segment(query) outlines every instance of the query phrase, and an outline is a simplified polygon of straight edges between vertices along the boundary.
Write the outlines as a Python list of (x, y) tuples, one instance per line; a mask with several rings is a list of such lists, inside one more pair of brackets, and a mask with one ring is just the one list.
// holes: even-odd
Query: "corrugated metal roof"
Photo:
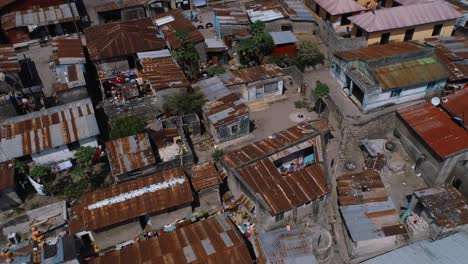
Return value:
[(461, 232), (439, 240), (433, 241), (425, 240), (416, 242), (407, 246), (405, 246), (361, 263), (363, 264), (392, 264), (396, 263), (401, 264), (445, 264), (466, 263), (468, 258), (468, 234), (463, 232)]
[(253, 1), (245, 3), (245, 8), (251, 22), (261, 21), (266, 22), (272, 21), (285, 18), (288, 18), (288, 14), (278, 0), (256, 0), (258, 1)]
[(319, 264), (313, 252), (313, 244), (312, 237), (304, 233), (299, 229), (295, 229), (287, 230), (285, 227), (268, 232), (261, 233), (259, 236), (260, 243), (266, 258), (267, 263), (296, 264)]
[(14, 183), (15, 169), (15, 165), (14, 167), (15, 161), (13, 160), (9, 161), (8, 161), (0, 163), (0, 192), (3, 190), (14, 186), (15, 182)]
[(42, 111), (32, 113), (8, 119), (1, 125), (0, 134), (0, 147), (3, 151), (0, 154), (0, 163), (9, 160), (67, 144), (98, 135), (99, 131), (96, 120), (92, 103), (90, 99), (85, 99), (67, 104), (46, 109)]
[(359, 204), (371, 202), (383, 202), (388, 200), (388, 197), (384, 187), (384, 184), (378, 172), (373, 170), (367, 170), (362, 172), (343, 175), (339, 176), (337, 180), (338, 200), (340, 205), (343, 206)]
[(75, 3), (71, 1), (71, 11), (68, 4), (63, 4), (55, 6), (51, 6), (42, 8), (33, 8), (28, 10), (18, 11), (6, 14), (1, 17), (2, 30), (8, 30), (13, 28), (22, 27), (27, 27), (31, 25), (39, 26), (43, 26), (73, 21), (72, 9), (76, 20), (80, 20), (80, 16), (77, 10)]
[(221, 180), (215, 167), (213, 162), (209, 161), (204, 163), (192, 166), (192, 174), (191, 181), (195, 191), (198, 191), (221, 184)]
[(263, 64), (265, 65), (256, 66), (238, 70), (227, 72), (218, 76), (223, 82), (226, 86), (230, 86), (242, 84), (246, 84), (252, 82), (283, 76), (285, 75), (282, 69), (275, 64)]
[(148, 136), (146, 132), (143, 132), (136, 135), (122, 138), (106, 142), (106, 147), (108, 154), (111, 169), (113, 176), (118, 176), (128, 172), (148, 166), (156, 163), (156, 159), (153, 153)]
[(434, 2), (438, 1), (443, 2), (443, 0), (442, 1), (440, 0), (396, 0), (394, 1), (404, 6), (418, 4), (425, 3)]
[(271, 36), (275, 45), (279, 45), (286, 44), (294, 43), (294, 45), (297, 41), (297, 39), (294, 34), (290, 31), (280, 31), (278, 32), (271, 32), (269, 33)]
[(364, 7), (353, 0), (315, 0), (315, 2), (332, 15), (337, 15), (353, 13), (362, 11), (366, 10)]
[(444, 159), (468, 150), (468, 132), (463, 128), (459, 126), (452, 120), (450, 115), (445, 112), (441, 109), (429, 103), (425, 103), (424, 105), (417, 106), (405, 109), (398, 112), (399, 117), (430, 147), (439, 158)]
[(171, 56), (171, 55), (164, 57), (160, 54), (153, 58), (147, 53), (144, 58), (140, 59), (143, 69), (143, 73), (144, 79), (148, 81), (151, 85), (152, 89), (156, 91), (172, 88), (185, 88), (191, 86), (183, 71)]
[(448, 68), (449, 72), (449, 81), (464, 81), (468, 79), (468, 39), (465, 37), (441, 37), (435, 38), (426, 39), (426, 42), (428, 45), (436, 47), (436, 53), (438, 60), (442, 63)]
[(442, 107), (448, 111), (453, 117), (457, 117), (465, 120), (462, 120), (466, 128), (468, 125), (468, 88), (465, 88), (460, 91), (445, 97), (446, 101), (442, 101)]
[(18, 0), (1, 0), (0, 3), (0, 8), (2, 8)]
[[(103, 228), (129, 220), (143, 215), (162, 211), (192, 202), (193, 198), (189, 182), (186, 177), (184, 171), (180, 168), (158, 172), (153, 175), (122, 183), (106, 188), (83, 194), (80, 204), (76, 205), (71, 208), (70, 231), (73, 235), (81, 231), (92, 231)], [(106, 200), (111, 199), (131, 192), (139, 192), (138, 195), (132, 195), (118, 202), (109, 204), (94, 208), (90, 206)], [(145, 188), (151, 187), (153, 185), (164, 185), (163, 188), (152, 191), (144, 192)], [(164, 184), (176, 179), (183, 179), (182, 183), (172, 184)]]
[(389, 65), (373, 68), (372, 71), (379, 81), (383, 90), (399, 88), (436, 81), (447, 79), (449, 75), (447, 69), (433, 57), (425, 57), (427, 58), (422, 58)]
[(157, 29), (149, 18), (146, 19), (134, 20), (122, 22), (106, 23), (108, 24), (93, 26), (85, 30), (85, 34), (90, 57), (93, 61), (131, 55), (140, 52), (165, 49), (166, 44), (163, 38), (157, 35)]
[(335, 56), (342, 58), (346, 60), (363, 60), (365, 61), (370, 60), (383, 59), (383, 58), (396, 56), (424, 49), (425, 47), (416, 43), (408, 42), (397, 42), (395, 43), (391, 43), (387, 45), (383, 48), (382, 46), (371, 46), (359, 49), (349, 51), (341, 52), (336, 53)]
[(445, 228), (454, 228), (468, 224), (468, 203), (461, 193), (452, 186), (444, 186), (428, 188), (415, 191), (414, 194), (429, 213), (429, 217), (431, 217), (438, 226)]
[(95, 10), (97, 13), (123, 9), (138, 6), (144, 6), (147, 4), (148, 0), (117, 0), (107, 3), (100, 4), (96, 6), (95, 5)]
[(441, 2), (430, 2), (432, 3), (417, 4), (413, 5), (388, 8), (381, 9), (354, 16), (348, 18), (351, 22), (358, 26), (367, 32), (375, 32), (407, 27), (449, 20), (456, 19), (463, 15), (456, 11), (452, 7), (445, 3)]
[(212, 125), (217, 128), (221, 126), (232, 122), (244, 116), (249, 114), (249, 109), (236, 94), (231, 93), (214, 101), (208, 102), (204, 105), (203, 110)]
[(207, 38), (209, 39), (205, 39), (206, 51), (209, 52), (215, 52), (226, 51), (227, 49), (227, 47), (223, 40), (216, 38)]
[(225, 96), (230, 94), (231, 92), (224, 84), (221, 79), (217, 76), (215, 76), (210, 78), (202, 80), (192, 85), (193, 89), (202, 93), (208, 101), (213, 101), (221, 98)]
[(153, 20), (160, 19), (169, 16), (171, 16), (175, 19), (160, 26), (159, 25), (159, 29), (162, 33), (170, 46), (171, 49), (175, 49), (180, 47), (181, 45), (180, 41), (177, 39), (176, 34), (177, 31), (182, 31), (188, 33), (188, 37), (186, 41), (192, 43), (196, 43), (204, 41), (204, 37), (193, 25), (190, 20), (184, 17), (181, 9), (178, 8), (153, 16)]
[(86, 63), (86, 61), (81, 41), (80, 39), (68, 39), (63, 38), (52, 41), (53, 53), (53, 57), (55, 65), (62, 64), (75, 64), (79, 63), (82, 64)]
[(0, 45), (0, 71), (5, 73), (10, 72), (18, 72), (21, 70), (17, 55), (13, 45)]
[(311, 12), (306, 6), (305, 8), (303, 1), (299, 0), (279, 0), (282, 2), (283, 6), (286, 5), (288, 10), (289, 18), (293, 21), (298, 21), (311, 22), (315, 21), (315, 18)]
[(113, 251), (92, 260), (90, 264), (102, 264), (106, 263), (121, 264), (133, 263), (166, 264), (207, 263), (244, 264), (252, 263), (251, 257), (243, 239), (236, 228), (224, 214), (208, 218), (199, 222), (182, 227), (158, 237), (153, 238), (137, 243), (130, 245), (119, 251)]

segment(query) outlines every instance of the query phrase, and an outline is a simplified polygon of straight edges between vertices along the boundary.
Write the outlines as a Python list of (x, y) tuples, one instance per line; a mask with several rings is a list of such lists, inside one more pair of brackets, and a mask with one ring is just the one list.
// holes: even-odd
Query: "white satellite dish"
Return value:
[(431, 100), (432, 105), (437, 106), (441, 103), (441, 102), (440, 98), (436, 97), (433, 97)]

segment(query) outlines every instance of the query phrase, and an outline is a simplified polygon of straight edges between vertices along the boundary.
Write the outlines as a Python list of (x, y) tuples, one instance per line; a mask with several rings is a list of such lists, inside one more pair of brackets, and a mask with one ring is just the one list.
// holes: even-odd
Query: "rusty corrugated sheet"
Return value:
[(223, 82), (226, 86), (230, 86), (249, 83), (262, 80), (283, 76), (285, 75), (282, 69), (275, 64), (263, 64), (265, 65), (256, 66), (238, 70), (228, 72), (221, 75), (220, 76)]
[(106, 147), (108, 154), (111, 169), (113, 176), (118, 176), (131, 171), (143, 168), (152, 164), (156, 163), (156, 159), (153, 153), (148, 136), (146, 132), (142, 132), (135, 135), (121, 138), (106, 142)]
[(468, 80), (468, 38), (464, 37), (456, 37), (434, 38), (430, 38), (425, 40), (427, 44), (436, 47), (436, 51), (435, 53), (439, 61), (445, 65), (448, 68), (450, 76), (449, 77), (449, 81), (456, 82), (460, 82)]
[(367, 203), (372, 202), (380, 202), (387, 201), (388, 197), (384, 187), (384, 184), (378, 172), (374, 170), (367, 170), (362, 172), (350, 174), (343, 175), (337, 178), (338, 199), (340, 206), (344, 206), (351, 205)]
[(418, 190), (414, 192), (416, 196), (438, 226), (446, 228), (454, 228), (459, 226), (468, 225), (468, 203), (461, 193), (452, 186), (446, 185), (448, 186), (442, 185), (443, 186), (429, 188)]
[(108, 23), (103, 25), (97, 25), (86, 29), (85, 34), (90, 57), (94, 61), (130, 55), (140, 52), (164, 49), (166, 44), (163, 38), (157, 35), (157, 29), (149, 18), (144, 19), (121, 22)]
[[(91, 231), (123, 222), (143, 215), (161, 211), (172, 208), (192, 202), (193, 198), (189, 182), (181, 168), (178, 168), (159, 172), (153, 175), (126, 182), (92, 192), (84, 194), (81, 199), (81, 203), (71, 208), (70, 230), (72, 234), (86, 230)], [(141, 195), (126, 199), (118, 203), (110, 204), (97, 208), (89, 209), (89, 206), (101, 201), (121, 195), (132, 191), (141, 190), (154, 184), (158, 184), (176, 179), (177, 178), (185, 178), (183, 183), (176, 184), (151, 192), (147, 192)]]
[(121, 250), (108, 253), (92, 260), (90, 264), (102, 264), (106, 263), (119, 264), (136, 263), (159, 264), (175, 264), (198, 263), (215, 264), (215, 263), (238, 264), (251, 264), (252, 260), (243, 238), (239, 233), (237, 229), (226, 215), (217, 215), (193, 224), (188, 225), (163, 235), (130, 245)]
[(107, 3), (100, 4), (96, 6), (95, 7), (95, 11), (98, 13), (110, 11), (139, 6), (144, 6), (146, 5), (148, 1), (146, 0), (124, 0), (120, 1), (115, 1)]
[(372, 69), (372, 71), (382, 86), (382, 90), (386, 90), (427, 83), (431, 81), (439, 81), (448, 78), (448, 72), (446, 68), (433, 57), (427, 57), (425, 58), (417, 59), (375, 68)]
[(141, 62), (143, 69), (144, 78), (150, 83), (152, 88), (156, 91), (173, 88), (185, 88), (191, 86), (183, 71), (174, 60), (170, 55), (169, 57), (149, 58), (143, 58)]
[(232, 93), (213, 101), (206, 103), (203, 109), (211, 123), (215, 128), (228, 124), (244, 116), (249, 114), (249, 108), (243, 103), (239, 103), (240, 99), (237, 95)]
[(86, 63), (86, 61), (81, 41), (80, 39), (68, 39), (62, 38), (56, 40), (52, 42), (54, 63), (58, 65), (59, 64), (65, 64)]
[(442, 1), (435, 1), (433, 2), (413, 5), (379, 9), (372, 12), (368, 12), (347, 18), (354, 24), (367, 32), (377, 32), (426, 24), (451, 20), (455, 20), (463, 15), (452, 8), (452, 7)]
[(359, 49), (349, 51), (339, 52), (334, 55), (341, 58), (347, 60), (370, 60), (383, 59), (381, 58), (396, 56), (401, 55), (415, 51), (421, 50), (421, 49), (425, 48), (424, 46), (409, 42), (395, 42), (397, 43), (392, 43), (385, 46), (383, 49), (382, 46), (371, 46)]
[(239, 197), (238, 202), (241, 204), (250, 212), (254, 209), (255, 205), (255, 203), (249, 198), (244, 194), (242, 193)]
[(468, 126), (468, 88), (465, 88), (453, 94), (449, 95), (445, 97), (446, 101), (442, 101), (442, 104), (443, 108), (447, 110), (453, 117), (456, 117), (461, 118), (466, 129)]
[(176, 34), (177, 31), (184, 32), (188, 33), (188, 37), (185, 42), (196, 43), (203, 42), (204, 38), (202, 34), (198, 31), (188, 19), (183, 16), (181, 9), (177, 8), (172, 10), (153, 16), (153, 20), (156, 20), (172, 16), (174, 20), (159, 26), (160, 31), (164, 34), (164, 36), (172, 49), (180, 48), (181, 44), (180, 41), (177, 39)]
[(18, 0), (0, 0), (0, 8), (2, 8)]
[(462, 152), (468, 150), (468, 134), (465, 129), (459, 126), (452, 120), (450, 115), (440, 108), (436, 107), (429, 103), (425, 103), (424, 105), (412, 107), (398, 112), (398, 115), (402, 121), (422, 139), (434, 152), (439, 158), (444, 159)]
[(5, 73), (10, 72), (18, 72), (21, 70), (17, 55), (13, 45), (0, 45), (0, 71)]
[(0, 192), (3, 190), (14, 186), (15, 166), (15, 160), (10, 160), (12, 161), (8, 161), (0, 163)]
[(198, 191), (221, 184), (221, 180), (216, 169), (213, 162), (209, 161), (201, 164), (195, 165), (192, 168), (192, 174), (191, 181), (195, 191)]
[(80, 16), (77, 10), (75, 3), (71, 2), (71, 10), (68, 4), (64, 4), (53, 6), (45, 7), (43, 8), (39, 7), (35, 7), (31, 9), (27, 10), (13, 12), (3, 15), (1, 18), (2, 29), (7, 30), (20, 27), (27, 27), (31, 25), (38, 26), (43, 26), (56, 24), (60, 23), (71, 22), (73, 21), (73, 16), (72, 11), (74, 14), (75, 20), (80, 20)]

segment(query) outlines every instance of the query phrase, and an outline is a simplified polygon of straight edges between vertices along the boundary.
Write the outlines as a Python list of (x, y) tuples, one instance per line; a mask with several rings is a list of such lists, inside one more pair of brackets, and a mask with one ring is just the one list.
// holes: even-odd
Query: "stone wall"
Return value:
[(304, 77), (301, 71), (295, 66), (296, 65), (290, 67), (284, 68), (282, 69), (285, 74), (291, 76), (293, 82), (291, 85), (286, 79), (285, 82), (284, 87), (288, 89), (302, 87), (303, 83)]

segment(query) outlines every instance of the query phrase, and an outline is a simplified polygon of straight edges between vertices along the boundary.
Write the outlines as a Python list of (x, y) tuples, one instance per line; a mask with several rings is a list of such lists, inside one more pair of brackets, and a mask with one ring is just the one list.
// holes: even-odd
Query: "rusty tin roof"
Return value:
[(0, 147), (3, 151), (0, 154), (0, 163), (9, 160), (67, 144), (98, 135), (99, 131), (96, 120), (92, 103), (90, 99), (84, 99), (75, 102), (16, 117), (7, 119), (1, 126), (0, 133)]
[(388, 200), (388, 197), (384, 187), (384, 184), (378, 172), (373, 170), (367, 170), (362, 172), (343, 175), (339, 176), (337, 180), (338, 200), (340, 205), (343, 206), (373, 202), (382, 202)]
[(0, 71), (3, 72), (18, 72), (21, 70), (17, 55), (13, 45), (0, 45)]
[(99, 60), (130, 55), (140, 52), (165, 49), (166, 44), (163, 38), (157, 35), (157, 29), (149, 18), (144, 19), (127, 21), (123, 22), (116, 22), (93, 26), (85, 30), (85, 34), (88, 48), (91, 60)]
[(231, 221), (225, 214), (214, 216), (201, 221), (182, 227), (158, 237), (152, 238), (138, 243), (132, 244), (120, 250), (112, 251), (91, 261), (90, 264), (116, 264), (139, 263), (158, 264), (213, 263), (242, 264), (253, 263), (243, 238)]
[[(160, 29), (171, 48), (172, 49), (180, 48), (181, 44), (176, 36), (176, 32), (179, 31), (188, 33), (188, 37), (187, 42), (194, 43), (203, 42), (204, 38), (202, 34), (198, 31), (188, 19), (183, 16), (182, 10), (177, 8), (157, 15), (153, 16), (153, 19)], [(159, 21), (165, 21), (160, 23)]]
[(209, 161), (201, 164), (195, 165), (192, 168), (192, 174), (191, 181), (195, 191), (198, 191), (221, 184), (221, 180), (216, 169), (213, 162)]
[(468, 78), (468, 39), (465, 36), (461, 37), (443, 37), (426, 39), (426, 43), (437, 48), (435, 53), (439, 61), (447, 67), (449, 71), (449, 80), (454, 82), (459, 81), (466, 81)]
[(146, 0), (122, 0), (120, 1), (114, 1), (107, 3), (100, 4), (95, 6), (95, 11), (98, 13), (116, 10), (127, 8), (135, 7), (138, 6), (142, 6), (146, 5), (148, 1)]
[(71, 10), (68, 4), (64, 4), (53, 6), (45, 7), (43, 8), (39, 7), (35, 7), (28, 10), (25, 10), (13, 12), (3, 15), (1, 18), (2, 29), (7, 30), (20, 27), (27, 27), (31, 25), (38, 26), (43, 26), (61, 23), (69, 22), (73, 21), (72, 9), (74, 14), (75, 20), (80, 20), (80, 16), (77, 10), (75, 3), (71, 1)]
[(14, 186), (15, 166), (15, 160), (10, 160), (12, 161), (8, 161), (0, 163), (0, 192), (3, 190)]
[(80, 39), (68, 39), (63, 38), (52, 41), (53, 53), (53, 57), (55, 65), (62, 64), (78, 64), (76, 63), (82, 64), (86, 63), (86, 61), (81, 41)]
[(416, 133), (419, 137), (440, 159), (444, 160), (449, 157), (468, 150), (468, 132), (463, 128), (459, 126), (452, 120), (450, 115), (440, 108), (436, 107), (429, 103), (424, 103), (426, 104), (405, 109), (398, 112), (399, 117), (410, 129)]
[(464, 125), (465, 125), (465, 128), (468, 128), (468, 87), (467, 87), (453, 94), (449, 95), (445, 97), (441, 104), (444, 109), (450, 113), (452, 117), (457, 117), (465, 120), (462, 120)]
[(226, 72), (226, 73), (219, 75), (220, 78), (226, 86), (230, 86), (249, 83), (262, 80), (279, 77), (285, 75), (282, 69), (275, 64), (263, 64), (265, 65), (256, 66), (238, 70)]
[(346, 60), (362, 60), (366, 61), (379, 59), (401, 55), (411, 52), (420, 50), (425, 48), (425, 47), (416, 43), (408, 42), (398, 42), (394, 43), (391, 43), (382, 48), (382, 46), (371, 46), (350, 51), (338, 52), (335, 56), (342, 58)]
[(452, 186), (447, 185), (442, 185), (442, 186), (427, 188), (415, 191), (415, 195), (429, 213), (429, 216), (434, 219), (435, 223), (440, 226), (446, 228), (453, 228), (468, 224), (468, 203), (461, 193)]
[(207, 102), (203, 108), (204, 113), (207, 115), (208, 119), (212, 125), (216, 128), (223, 126), (223, 125), (231, 123), (246, 115), (249, 115), (249, 109), (236, 94), (230, 93), (230, 94), (210, 102)]
[(0, 0), (0, 8), (2, 8), (18, 0)]
[(148, 136), (146, 132), (142, 132), (135, 135), (121, 138), (106, 142), (106, 147), (108, 154), (111, 169), (113, 176), (118, 176), (134, 170), (143, 168), (152, 164), (156, 163), (156, 159), (153, 153)]
[(91, 231), (103, 228), (129, 220), (147, 214), (161, 211), (172, 208), (192, 202), (193, 198), (189, 182), (181, 168), (177, 168), (156, 173), (150, 176), (140, 178), (101, 189), (83, 195), (81, 199), (81, 204), (71, 207), (70, 232), (74, 234), (81, 231)]

